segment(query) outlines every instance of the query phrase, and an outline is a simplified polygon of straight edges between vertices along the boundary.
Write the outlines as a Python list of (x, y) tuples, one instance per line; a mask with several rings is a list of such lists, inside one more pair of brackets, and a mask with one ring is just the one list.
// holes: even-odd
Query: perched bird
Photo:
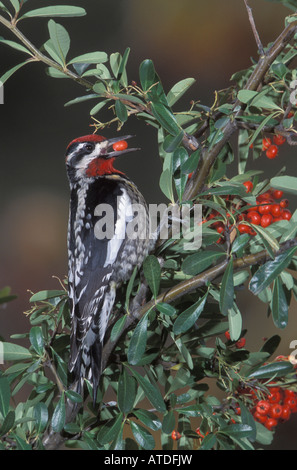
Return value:
[[(79, 393), (83, 392), (84, 378), (88, 379), (93, 387), (93, 401), (95, 405), (99, 381), (102, 371), (102, 351), (109, 319), (115, 300), (117, 286), (128, 280), (136, 266), (140, 267), (149, 250), (149, 234), (148, 209), (145, 200), (133, 182), (124, 174), (114, 168), (115, 157), (139, 149), (127, 148), (127, 141), (131, 136), (109, 139), (94, 134), (77, 138), (68, 145), (66, 155), (66, 166), (71, 192), (70, 201), (68, 235), (68, 279), (70, 306), (72, 325), (70, 343), (69, 371), (73, 373), (75, 388)], [(138, 222), (133, 230), (127, 231), (135, 216), (135, 207), (138, 208)]]

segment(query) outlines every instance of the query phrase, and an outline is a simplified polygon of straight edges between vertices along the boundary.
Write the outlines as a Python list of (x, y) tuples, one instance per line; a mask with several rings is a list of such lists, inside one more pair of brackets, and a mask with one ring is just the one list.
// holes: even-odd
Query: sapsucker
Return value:
[(113, 165), (116, 157), (130, 151), (137, 150), (132, 148), (120, 151), (114, 151), (115, 143), (132, 137), (126, 136), (108, 140), (101, 136), (93, 134), (77, 138), (68, 145), (66, 155), (66, 167), (71, 190), (68, 235), (68, 279), (70, 306), (72, 325), (70, 343), (69, 371), (73, 373), (75, 388), (79, 393), (83, 393), (83, 383), (85, 378), (89, 380), (93, 387), (93, 400), (95, 404), (102, 367), (102, 351), (109, 319), (115, 300), (116, 290), (120, 284), (129, 279), (135, 267), (140, 267), (149, 250), (149, 227), (148, 210), (145, 200), (133, 182), (121, 172), (116, 170)]

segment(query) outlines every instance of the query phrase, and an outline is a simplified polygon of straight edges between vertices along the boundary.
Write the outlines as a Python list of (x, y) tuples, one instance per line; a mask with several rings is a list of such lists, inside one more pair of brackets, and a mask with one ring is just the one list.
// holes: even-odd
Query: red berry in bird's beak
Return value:
[(115, 142), (112, 146), (113, 150), (116, 151), (122, 151), (127, 149), (128, 147), (128, 143), (124, 140), (120, 140), (122, 141)]

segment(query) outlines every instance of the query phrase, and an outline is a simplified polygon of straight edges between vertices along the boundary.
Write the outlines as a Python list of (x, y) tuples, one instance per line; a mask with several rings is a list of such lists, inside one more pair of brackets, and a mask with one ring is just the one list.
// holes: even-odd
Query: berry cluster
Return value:
[(274, 159), (278, 154), (279, 150), (279, 146), (283, 145), (286, 141), (286, 138), (280, 135), (274, 135), (273, 138), (273, 143), (271, 139), (271, 138), (266, 137), (262, 139), (262, 150), (265, 151), (267, 158), (272, 159)]
[[(283, 191), (271, 189), (256, 198), (257, 206), (251, 206), (246, 210), (237, 215), (234, 214), (232, 209), (227, 215), (229, 220), (226, 225), (223, 221), (216, 221), (211, 224), (211, 228), (214, 228), (221, 236), (217, 243), (221, 243), (225, 241), (224, 233), (227, 227), (231, 228), (235, 221), (235, 223), (240, 234), (246, 233), (255, 237), (256, 232), (251, 224), (265, 228), (275, 222), (283, 220), (290, 220), (292, 216), (292, 212), (288, 209), (289, 203), (288, 199), (283, 198)], [(251, 192), (253, 188), (253, 184), (250, 180), (243, 183), (247, 193)], [(216, 211), (213, 210), (205, 221), (210, 220), (219, 215)], [(232, 195), (228, 198), (232, 201)], [(231, 219), (233, 224), (231, 224)]]
[[(283, 198), (283, 191), (270, 189), (270, 190), (258, 196), (256, 200), (257, 205), (249, 208), (239, 216), (243, 221), (247, 221), (254, 225), (259, 225), (265, 228), (275, 222), (282, 220), (290, 220), (292, 216), (292, 212), (288, 209), (289, 203), (288, 199)], [(255, 231), (250, 227), (243, 223), (239, 223), (237, 227), (240, 233), (248, 233), (255, 236)], [(247, 193), (251, 191), (252, 183), (249, 181), (244, 184), (247, 189)]]
[(291, 414), (297, 412), (297, 394), (293, 390), (283, 389), (280, 386), (270, 387), (270, 394), (264, 399), (255, 401), (252, 411), (255, 420), (263, 424), (267, 429), (272, 430), (280, 423), (287, 421), (290, 418)]

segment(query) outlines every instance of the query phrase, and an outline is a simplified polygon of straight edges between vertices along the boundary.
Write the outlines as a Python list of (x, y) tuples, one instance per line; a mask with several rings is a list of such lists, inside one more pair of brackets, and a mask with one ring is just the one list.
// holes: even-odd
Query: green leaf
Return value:
[(27, 12), (18, 19), (23, 19), (37, 17), (80, 17), (86, 15), (86, 10), (80, 7), (64, 5), (59, 5), (55, 6), (50, 6), (37, 9)]
[(276, 377), (283, 377), (288, 374), (293, 372), (294, 370), (294, 366), (288, 361), (284, 361), (280, 362), (274, 362), (260, 367), (255, 370), (248, 375), (249, 378), (262, 379)]
[(249, 105), (250, 106), (254, 106), (259, 108), (270, 109), (276, 109), (282, 111), (282, 109), (277, 105), (276, 104), (273, 98), (267, 96), (267, 94), (269, 90), (267, 89), (262, 92), (258, 92), (250, 90), (240, 90), (238, 93), (238, 99), (242, 102)]
[(147, 410), (141, 409), (137, 409), (139, 410), (134, 410), (133, 413), (141, 422), (154, 431), (158, 431), (162, 426), (161, 422), (157, 416), (152, 412)]
[(121, 316), (114, 325), (111, 332), (110, 341), (114, 341), (118, 336), (121, 332), (125, 324), (127, 316), (125, 315)]
[(246, 406), (241, 402), (240, 401), (241, 418), (242, 424), (250, 426), (252, 430), (251, 434), (249, 435), (249, 439), (253, 442), (256, 438), (257, 430), (255, 421), (252, 415)]
[(166, 197), (173, 203), (174, 201), (173, 191), (172, 182), (172, 175), (171, 171), (167, 168), (161, 174), (159, 183), (160, 187), (161, 190)]
[(249, 425), (245, 424), (232, 424), (222, 428), (221, 428), (219, 432), (223, 433), (231, 437), (233, 436), (237, 438), (250, 437), (252, 436), (254, 432), (253, 428)]
[(15, 344), (11, 343), (3, 342), (3, 346), (4, 360), (7, 361), (14, 361), (30, 359), (32, 358), (32, 355), (29, 350), (22, 346)]
[(118, 406), (120, 410), (125, 414), (127, 414), (132, 411), (136, 396), (137, 389), (136, 382), (135, 378), (128, 374), (124, 367), (122, 373), (119, 379), (118, 388)]
[(144, 60), (140, 65), (140, 67), (139, 72), (141, 85), (143, 90), (146, 91), (154, 84), (155, 84), (157, 80), (156, 73), (153, 62), (150, 60)]
[(19, 0), (9, 0), (10, 2), (13, 6), (16, 13), (18, 13), (20, 9), (20, 4)]
[(173, 332), (176, 336), (187, 331), (193, 326), (203, 311), (207, 298), (207, 294), (206, 294), (193, 305), (180, 314), (177, 318), (173, 326)]
[(187, 183), (188, 177), (188, 176), (181, 171), (182, 165), (187, 161), (189, 157), (188, 153), (185, 148), (179, 147), (174, 151), (172, 158), (172, 161), (174, 180), (175, 185), (178, 197), (179, 200), (182, 201), (182, 199), (185, 187)]
[(225, 272), (222, 279), (220, 293), (220, 310), (223, 315), (228, 315), (228, 310), (232, 308), (234, 300), (234, 295), (233, 272), (233, 258), (229, 262)]
[(272, 431), (268, 430), (265, 426), (260, 423), (256, 422), (256, 426), (257, 432), (256, 437), (256, 441), (262, 445), (270, 446), (273, 441), (274, 435), (274, 434)]
[[(63, 79), (67, 79), (69, 77), (61, 70), (57, 69), (53, 67), (49, 67), (46, 71), (47, 75), (48, 75), (53, 78)], [(62, 61), (62, 59), (59, 60)]]
[[(107, 104), (109, 100), (105, 100), (101, 101), (94, 106), (90, 111), (90, 115), (93, 116), (103, 109), (103, 107)], [(97, 96), (98, 98), (98, 95)]]
[(22, 67), (30, 62), (30, 60), (25, 61), (15, 66), (8, 71), (3, 75), (0, 78), (0, 82), (2, 85), (18, 70)]
[(146, 348), (147, 339), (148, 319), (148, 315), (150, 312), (149, 310), (144, 316), (138, 323), (136, 327), (130, 340), (127, 355), (128, 362), (132, 365), (138, 364), (141, 360)]
[(297, 177), (291, 176), (279, 176), (272, 178), (270, 182), (272, 187), (275, 189), (279, 189), (295, 195), (297, 194)]
[(141, 447), (142, 448), (146, 450), (150, 450), (154, 449), (155, 445), (155, 441), (153, 437), (148, 430), (147, 430), (142, 426), (132, 421), (131, 420), (130, 424), (133, 435), (136, 441)]
[(70, 38), (68, 33), (66, 29), (61, 25), (57, 23), (53, 20), (48, 21), (48, 27), (51, 41), (55, 51), (65, 65), (66, 61), (66, 57), (69, 51), (70, 47)]
[(167, 96), (167, 98), (169, 106), (173, 106), (188, 90), (195, 82), (196, 80), (193, 78), (188, 78), (182, 80), (175, 84), (169, 92)]
[(116, 100), (115, 105), (115, 111), (117, 116), (121, 122), (126, 122), (128, 118), (128, 114), (126, 106), (119, 100)]
[(29, 444), (23, 439), (16, 434), (12, 433), (11, 432), (10, 437), (13, 438), (16, 442), (16, 449), (19, 450), (32, 450), (32, 448), (30, 444)]
[(8, 433), (12, 428), (15, 422), (15, 411), (9, 411), (5, 417), (5, 418), (0, 428), (0, 436), (2, 436)]
[(118, 415), (103, 426), (100, 429), (97, 438), (98, 442), (103, 445), (107, 444), (110, 442), (115, 440), (118, 436), (122, 429), (123, 413), (119, 413)]
[(95, 64), (104, 63), (108, 61), (108, 57), (107, 53), (98, 51), (94, 52), (92, 52), (80, 55), (70, 60), (67, 65), (73, 64), (76, 63), (82, 63)]
[(9, 410), (10, 400), (11, 395), (9, 382), (7, 378), (8, 377), (1, 376), (0, 379), (0, 412), (4, 418), (5, 418)]
[(217, 260), (222, 257), (222, 253), (218, 252), (208, 251), (203, 251), (192, 254), (186, 257), (182, 264), (182, 270), (185, 274), (189, 275), (194, 276), (202, 272), (212, 265)]
[(65, 402), (64, 393), (62, 393), (62, 394), (54, 410), (54, 411), (51, 422), (51, 426), (53, 431), (56, 432), (61, 432), (65, 424), (66, 413), (65, 406)]
[(130, 299), (134, 285), (135, 279), (138, 271), (136, 266), (130, 278), (126, 289), (125, 304), (125, 309), (129, 314), (129, 307)]
[(287, 268), (297, 248), (296, 245), (278, 256), (273, 260), (269, 261), (259, 268), (250, 281), (249, 288), (254, 295), (257, 295), (270, 285), (283, 270)]
[(160, 286), (161, 276), (161, 268), (158, 259), (153, 255), (149, 255), (145, 260), (143, 264), (143, 270), (145, 278), (153, 294), (154, 298), (156, 298), (158, 294)]
[(272, 355), (277, 349), (281, 341), (281, 339), (279, 335), (274, 335), (274, 336), (268, 339), (264, 344), (261, 349), (261, 352), (266, 352), (270, 354), (268, 355)]
[(184, 131), (181, 131), (180, 134), (179, 134), (175, 136), (167, 135), (163, 143), (163, 148), (166, 153), (170, 153), (174, 152), (181, 143), (185, 134)]
[(10, 16), (10, 18), (12, 17), (9, 11), (3, 3), (4, 2), (0, 1), (0, 10), (4, 11), (6, 13)]
[(160, 391), (156, 385), (151, 383), (147, 378), (142, 376), (137, 372), (129, 367), (129, 368), (136, 379), (140, 386), (143, 390), (147, 398), (156, 409), (157, 411), (161, 412), (165, 412), (166, 410), (166, 406), (163, 399)]
[(33, 55), (27, 48), (20, 44), (14, 41), (3, 39), (5, 38), (0, 37), (0, 43), (7, 45), (15, 49), (30, 55), (30, 56), (34, 56)]
[(90, 95), (85, 95), (80, 97), (74, 98), (76, 99), (71, 100), (64, 104), (65, 107), (75, 104), (83, 102), (89, 100), (94, 99), (98, 99), (98, 94), (88, 94)]
[(176, 310), (172, 305), (165, 303), (161, 302), (156, 305), (157, 310), (164, 315), (170, 316), (174, 316), (176, 314)]
[(120, 63), (119, 66), (117, 77), (120, 81), (121, 84), (125, 87), (129, 86), (128, 85), (126, 69), (126, 67), (130, 53), (130, 49), (128, 46), (125, 51), (122, 58)]
[(177, 122), (175, 117), (171, 110), (166, 106), (160, 102), (152, 102), (151, 107), (152, 112), (154, 116), (157, 120), (160, 125), (170, 134), (174, 136), (179, 135), (182, 130), (178, 123)]
[(231, 340), (236, 342), (239, 338), (241, 334), (242, 328), (242, 317), (240, 312), (236, 304), (234, 303), (233, 302), (233, 307), (230, 309), (228, 311), (229, 331)]
[(288, 323), (288, 304), (287, 300), (282, 284), (280, 277), (277, 277), (274, 282), (274, 286), (273, 286), (271, 306), (272, 316), (274, 323), (276, 327), (282, 329), (286, 327)]
[(45, 403), (39, 402), (34, 406), (34, 417), (36, 421), (36, 433), (38, 434), (42, 433), (45, 429), (47, 425), (48, 419), (48, 411), (47, 407)]
[(30, 297), (29, 301), (32, 302), (40, 302), (55, 298), (61, 297), (66, 295), (66, 291), (62, 290), (45, 290), (37, 293)]
[(65, 395), (68, 399), (74, 403), (82, 403), (83, 401), (83, 400), (82, 396), (78, 393), (72, 390), (67, 390), (66, 392), (65, 390)]
[(174, 430), (175, 426), (175, 419), (174, 412), (171, 410), (170, 410), (164, 415), (162, 427), (162, 431), (167, 434), (169, 434)]
[(41, 356), (43, 355), (44, 351), (44, 341), (41, 327), (37, 326), (33, 326), (35, 327), (32, 327), (29, 334), (29, 338), (32, 345), (37, 354)]

